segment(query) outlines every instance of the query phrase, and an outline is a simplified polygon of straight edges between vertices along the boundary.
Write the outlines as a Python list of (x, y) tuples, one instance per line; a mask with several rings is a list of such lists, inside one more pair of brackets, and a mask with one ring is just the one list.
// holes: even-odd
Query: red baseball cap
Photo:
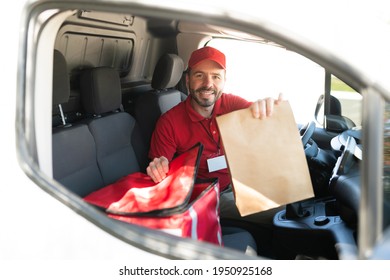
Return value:
[(224, 54), (218, 50), (214, 48), (206, 46), (206, 47), (201, 48), (196, 50), (192, 53), (188, 63), (188, 68), (192, 68), (197, 64), (205, 60), (211, 60), (217, 63), (224, 69), (226, 69), (226, 59)]

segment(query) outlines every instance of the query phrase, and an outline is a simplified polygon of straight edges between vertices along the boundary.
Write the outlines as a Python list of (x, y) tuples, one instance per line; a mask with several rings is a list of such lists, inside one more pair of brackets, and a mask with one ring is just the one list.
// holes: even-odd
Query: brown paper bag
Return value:
[(249, 109), (240, 110), (217, 117), (217, 121), (221, 135), (235, 194), (236, 204), (242, 216), (244, 216), (272, 208), (306, 199), (314, 196), (310, 175), (298, 129), (288, 101), (282, 101), (279, 105), (275, 105), (272, 116), (261, 120), (253, 117)]

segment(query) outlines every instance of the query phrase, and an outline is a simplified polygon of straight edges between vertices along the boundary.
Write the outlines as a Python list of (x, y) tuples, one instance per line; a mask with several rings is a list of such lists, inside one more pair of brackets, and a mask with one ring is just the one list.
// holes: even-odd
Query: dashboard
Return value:
[(329, 184), (330, 193), (333, 195), (337, 202), (339, 214), (342, 220), (343, 220), (348, 224), (352, 226), (356, 226), (360, 200), (360, 162), (362, 158), (361, 139), (361, 130), (347, 130), (332, 140), (332, 147), (335, 148), (340, 143), (341, 154), (338, 158), (333, 171)]
[[(332, 252), (330, 252), (319, 244), (318, 240), (323, 240), (320, 242), (333, 242), (339, 246), (337, 254), (339, 258), (348, 258), (357, 255), (356, 233), (360, 199), (360, 177), (361, 145), (360, 130), (347, 130), (332, 139), (331, 144), (333, 152), (337, 158), (332, 166), (333, 169), (326, 187), (329, 191), (329, 196), (315, 197), (306, 201), (302, 201), (286, 206), (286, 209), (276, 214), (274, 218), (274, 224), (277, 228), (278, 242), (282, 242), (282, 240), (290, 240), (284, 247), (293, 248), (297, 250), (301, 248), (294, 248), (294, 244), (299, 241), (290, 236), (299, 236), (308, 240), (313, 240), (312, 248), (318, 250), (329, 258), (332, 258)], [(344, 244), (346, 248), (341, 248), (339, 244)]]

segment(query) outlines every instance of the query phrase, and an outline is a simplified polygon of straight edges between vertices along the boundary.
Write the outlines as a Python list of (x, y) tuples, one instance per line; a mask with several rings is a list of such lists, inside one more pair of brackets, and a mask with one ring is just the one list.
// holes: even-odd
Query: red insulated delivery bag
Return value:
[(84, 200), (105, 210), (110, 217), (126, 222), (164, 231), (175, 235), (222, 245), (222, 236), (219, 218), (219, 184), (217, 179), (196, 181), (197, 169), (203, 146), (199, 143), (187, 152), (180, 155), (170, 162), (170, 168), (166, 178), (162, 182), (155, 184), (147, 174), (139, 172), (128, 175), (120, 179), (116, 182), (100, 189), (86, 196)]

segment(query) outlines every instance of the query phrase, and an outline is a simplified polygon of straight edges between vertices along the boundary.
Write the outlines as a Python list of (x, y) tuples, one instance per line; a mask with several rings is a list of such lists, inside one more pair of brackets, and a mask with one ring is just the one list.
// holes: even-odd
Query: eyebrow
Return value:
[(193, 73), (194, 75), (200, 73), (204, 74), (208, 74), (220, 76), (223, 76), (222, 73), (214, 72), (209, 73), (204, 71), (198, 70), (197, 71), (193, 71)]

